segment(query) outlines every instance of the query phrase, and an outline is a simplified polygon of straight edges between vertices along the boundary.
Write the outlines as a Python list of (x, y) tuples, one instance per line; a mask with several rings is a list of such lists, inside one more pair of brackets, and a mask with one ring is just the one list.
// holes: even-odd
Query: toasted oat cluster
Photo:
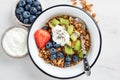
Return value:
[[(93, 8), (93, 4), (87, 2), (89, 1), (86, 0), (79, 0), (80, 3), (82, 7), (82, 9), (89, 13), (94, 19), (96, 22), (97, 24), (98, 22), (96, 19), (96, 13), (93, 11), (92, 6)], [(78, 2), (77, 0), (71, 0), (73, 6), (77, 6)]]
[[(51, 19), (47, 22), (46, 23), (41, 29), (36, 31), (35, 35), (35, 39), (39, 49), (39, 57), (44, 59), (44, 61), (52, 65), (63, 68), (73, 66), (80, 62), (81, 61), (83, 57), (81, 44), (81, 40), (80, 36), (82, 35), (83, 36), (82, 41), (83, 41), (87, 52), (89, 51), (91, 44), (90, 35), (86, 27), (86, 25), (83, 20), (82, 20), (79, 18), (71, 16), (65, 15), (60, 15), (62, 16), (57, 16)], [(43, 35), (44, 37), (43, 39), (42, 37)], [(39, 41), (42, 40), (41, 42)], [(41, 38), (40, 36), (41, 35)]]

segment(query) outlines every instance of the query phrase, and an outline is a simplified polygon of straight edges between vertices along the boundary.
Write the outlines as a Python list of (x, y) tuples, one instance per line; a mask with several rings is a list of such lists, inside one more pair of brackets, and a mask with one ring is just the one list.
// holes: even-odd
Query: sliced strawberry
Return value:
[(40, 29), (36, 31), (34, 35), (35, 40), (37, 45), (39, 49), (43, 49), (41, 48), (45, 47), (46, 43), (50, 40), (51, 37), (49, 32), (46, 30)]

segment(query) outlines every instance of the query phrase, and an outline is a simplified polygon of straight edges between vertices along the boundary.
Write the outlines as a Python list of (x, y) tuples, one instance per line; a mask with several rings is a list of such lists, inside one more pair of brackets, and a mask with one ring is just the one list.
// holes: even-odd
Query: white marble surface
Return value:
[[(102, 34), (102, 38), (103, 42), (101, 54), (97, 62), (92, 69), (92, 73), (90, 77), (86, 77), (86, 75), (83, 75), (72, 80), (120, 80), (120, 21), (120, 8), (119, 10), (120, 4), (120, 0), (90, 0), (88, 1), (94, 4), (94, 11), (96, 11), (98, 20), (99, 20), (99, 26)], [(57, 80), (47, 76), (38, 70), (31, 61), (28, 55), (27, 57), (20, 59), (15, 59), (11, 58), (4, 53), (0, 44), (0, 80)], [(14, 21), (12, 16), (14, 4), (16, 0), (0, 0), (0, 40), (4, 31), (11, 26), (16, 25), (17, 25)], [(62, 3), (66, 4), (71, 4), (70, 1), (71, 0), (41, 0), (44, 9), (48, 7), (53, 5)]]

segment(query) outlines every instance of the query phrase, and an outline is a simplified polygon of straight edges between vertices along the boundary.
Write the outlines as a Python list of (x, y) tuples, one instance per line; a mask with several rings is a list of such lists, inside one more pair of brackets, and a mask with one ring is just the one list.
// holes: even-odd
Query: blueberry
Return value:
[(53, 42), (53, 45), (55, 48), (59, 48), (60, 46), (60, 44), (58, 44), (55, 42)]
[(43, 10), (42, 9), (40, 5), (35, 8), (39, 11)]
[(51, 56), (50, 54), (50, 59), (53, 60), (57, 58), (56, 54), (52, 54)]
[(26, 4), (25, 0), (20, 0), (18, 4), (19, 7), (22, 7), (26, 5)]
[(33, 23), (35, 21), (36, 17), (37, 16), (31, 15), (30, 18), (30, 22)]
[(25, 11), (23, 13), (23, 17), (25, 18), (29, 18), (31, 14), (29, 13), (31, 12)]
[(16, 13), (18, 14), (22, 14), (24, 12), (24, 8), (20, 7), (16, 8)]
[(34, 1), (33, 4), (34, 7), (39, 6), (41, 4), (37, 1)]
[(54, 48), (50, 48), (50, 54), (55, 54), (56, 53), (56, 49)]
[(45, 26), (43, 27), (42, 28), (42, 29), (47, 30), (49, 30), (49, 27)]
[(30, 10), (31, 6), (32, 5), (27, 4), (25, 7), (25, 10), (28, 10), (26, 11)]
[(74, 62), (78, 61), (79, 59), (77, 55), (73, 55), (72, 60)]
[(53, 36), (53, 34), (54, 33), (50, 32), (50, 35)]
[(22, 23), (24, 19), (22, 15), (17, 15), (17, 17)]
[(46, 45), (47, 50), (48, 49), (52, 47), (52, 42), (48, 42)]
[(33, 14), (37, 13), (37, 9), (35, 7), (31, 7), (30, 12), (32, 14)]
[(70, 62), (71, 60), (72, 59), (68, 56), (66, 56), (65, 61)]
[(70, 65), (70, 62), (66, 62), (63, 64), (67, 67), (71, 66)]
[(39, 16), (41, 12), (42, 11), (38, 11), (36, 14), (36, 16)]
[(25, 1), (29, 4), (32, 4), (33, 0), (27, 0)]
[(64, 58), (64, 56), (62, 52), (58, 52), (57, 54), (57, 58)]
[(23, 23), (26, 24), (30, 23), (29, 22), (29, 19), (24, 19)]

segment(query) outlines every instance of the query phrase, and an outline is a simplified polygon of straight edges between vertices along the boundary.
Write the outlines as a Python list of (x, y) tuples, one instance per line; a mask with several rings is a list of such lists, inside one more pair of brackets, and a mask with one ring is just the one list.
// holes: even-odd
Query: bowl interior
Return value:
[(30, 54), (31, 57), (33, 61), (37, 66), (40, 69), (44, 72), (52, 76), (60, 78), (66, 78), (73, 77), (79, 75), (84, 72), (83, 63), (83, 61), (80, 62), (76, 65), (72, 67), (64, 68), (60, 68), (53, 66), (50, 64), (45, 63), (45, 62), (42, 58), (41, 59), (38, 55), (39, 52), (35, 42), (34, 35), (35, 31), (45, 25), (46, 22), (50, 19), (56, 16), (66, 14), (64, 15), (68, 15), (80, 18), (86, 23), (88, 31), (89, 31), (91, 39), (91, 46), (88, 57), (89, 64), (92, 65), (97, 57), (99, 53), (100, 45), (100, 34), (96, 25), (92, 18), (86, 13), (81, 9), (74, 7), (66, 5), (58, 5), (60, 6), (55, 6), (48, 9), (44, 11), (43, 12), (36, 20), (32, 26), (29, 33), (28, 40), (28, 47)]

